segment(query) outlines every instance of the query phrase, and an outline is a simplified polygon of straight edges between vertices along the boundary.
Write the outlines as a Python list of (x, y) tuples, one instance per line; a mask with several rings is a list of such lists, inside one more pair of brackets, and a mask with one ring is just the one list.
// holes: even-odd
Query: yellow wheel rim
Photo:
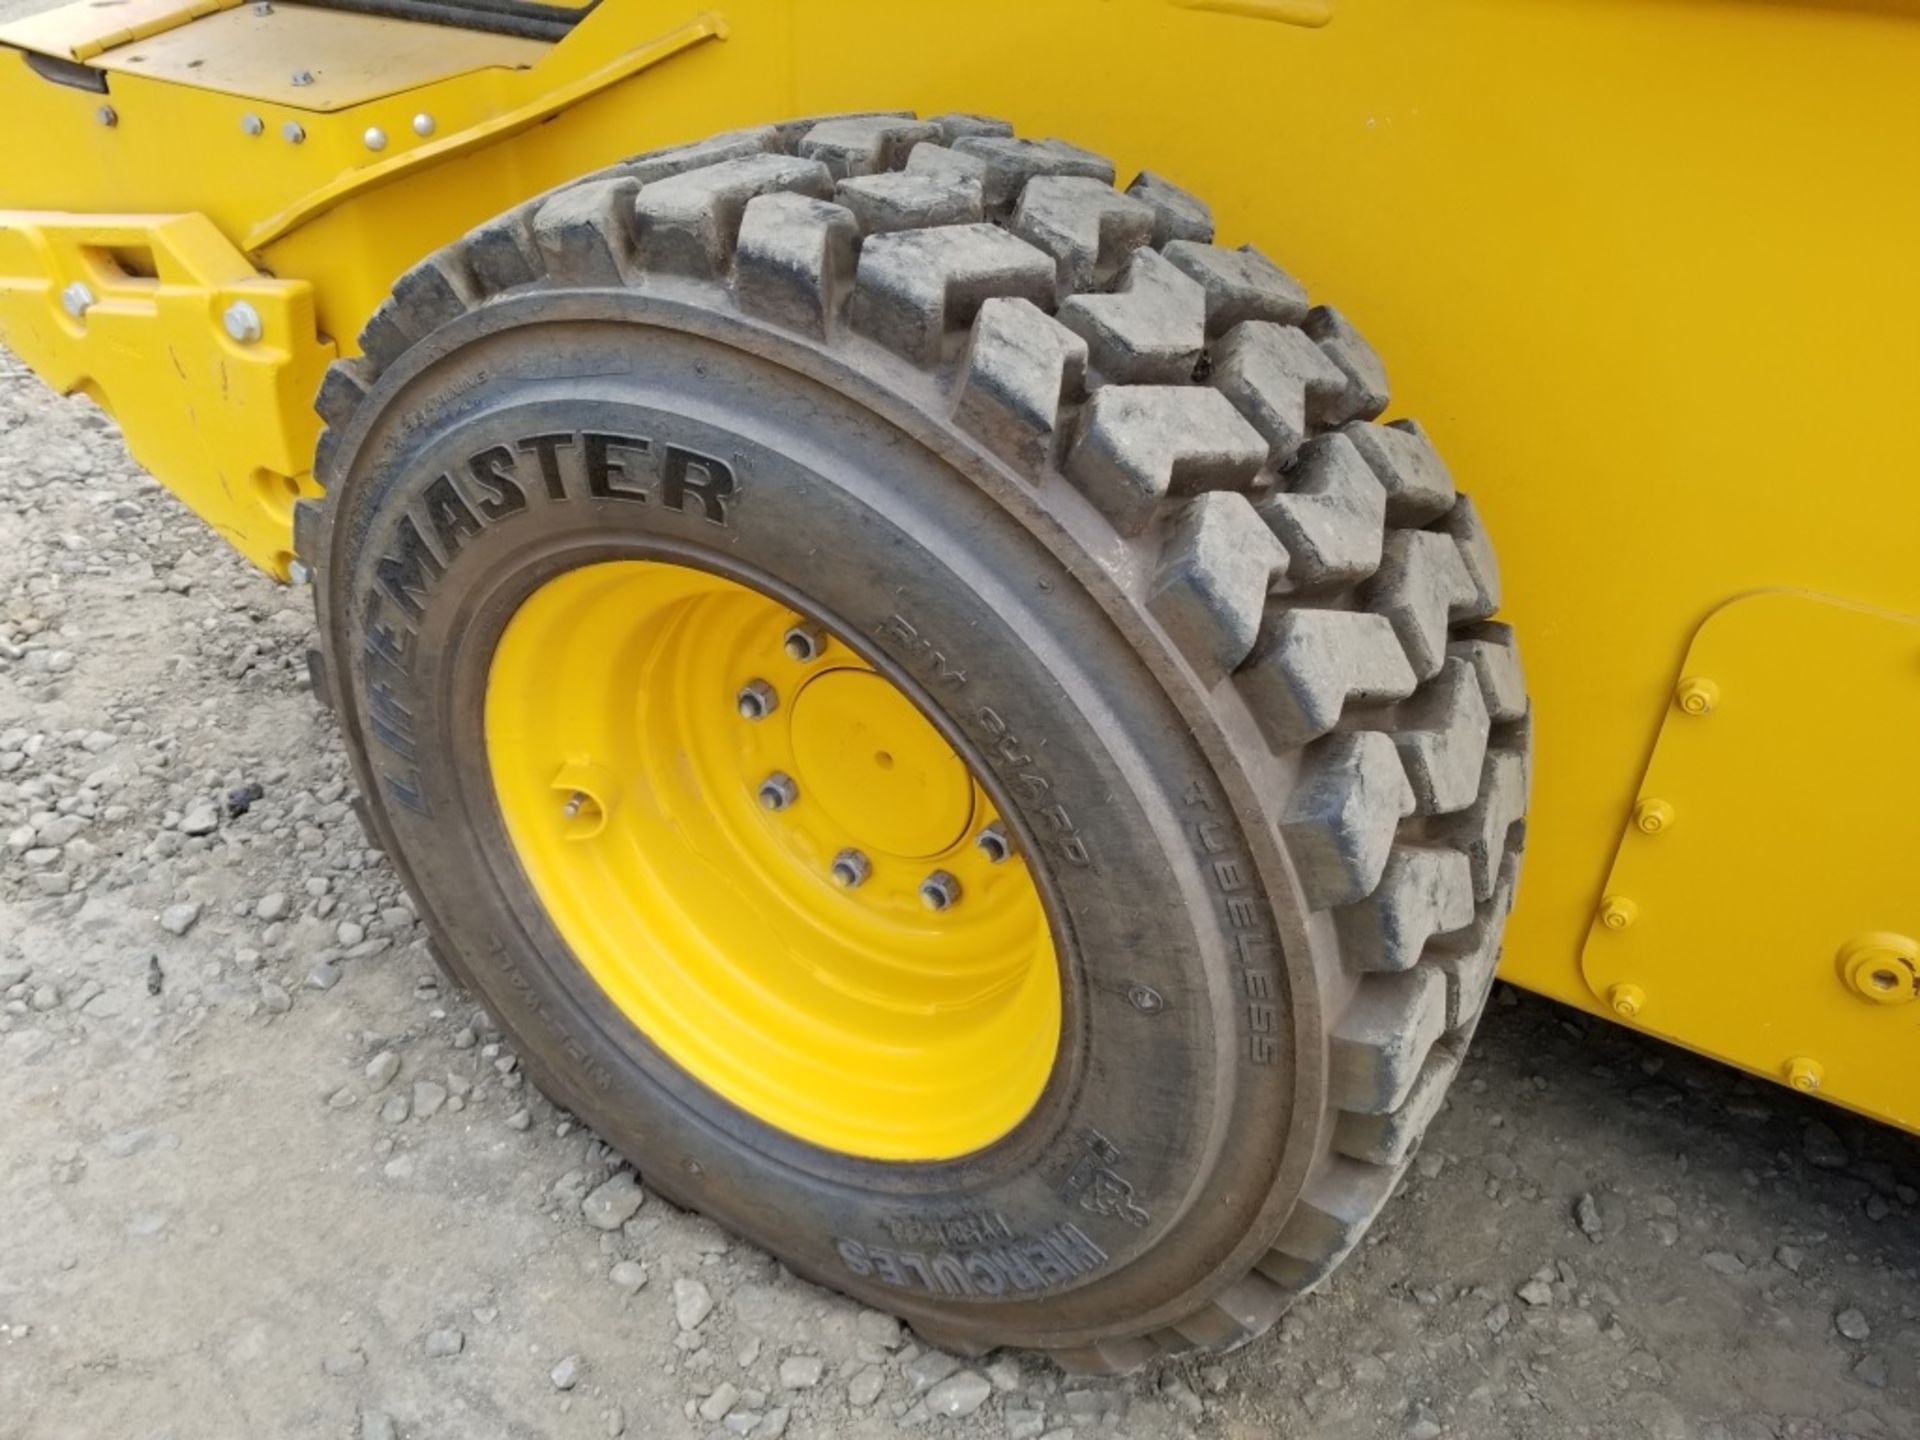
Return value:
[(541, 585), (511, 618), (490, 666), (485, 717), (489, 766), (508, 835), (534, 891), (581, 966), (624, 1016), (687, 1072), (754, 1117), (820, 1147), (881, 1160), (937, 1160), (973, 1153), (1007, 1134), (1032, 1110), (1054, 1066), (1061, 1026), (1061, 986), (1039, 891), (983, 787), (913, 702), (846, 645), (759, 592), (688, 566), (627, 560), (580, 567)]

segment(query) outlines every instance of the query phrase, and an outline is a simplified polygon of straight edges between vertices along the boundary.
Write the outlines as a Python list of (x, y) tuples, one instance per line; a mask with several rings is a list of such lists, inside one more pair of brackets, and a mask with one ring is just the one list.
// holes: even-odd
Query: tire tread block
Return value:
[(1287, 556), (1243, 493), (1216, 490), (1196, 497), (1182, 509), (1161, 557), (1149, 600), (1149, 609), (1200, 674), (1210, 677), (1230, 672), (1245, 659), (1257, 639), (1268, 594), (1275, 579), (1286, 572)]
[(1424, 681), (1439, 673), (1444, 661), (1451, 615), (1472, 605), (1476, 592), (1452, 537), (1433, 532), (1398, 530), (1388, 533), (1379, 570), (1367, 586), (1362, 599), (1368, 609), (1388, 617), (1418, 678)]
[(558, 283), (583, 286), (615, 286), (625, 284), (634, 267), (634, 204), (641, 185), (631, 177), (612, 177), (568, 187), (545, 199), (534, 216), (533, 233), (549, 277)]
[(1035, 479), (1058, 457), (1061, 407), (1084, 394), (1087, 365), (1087, 344), (1027, 299), (993, 298), (981, 305), (961, 369), (962, 379), (956, 407), (956, 423), (1029, 479)]
[(1448, 654), (1466, 659), (1474, 666), (1491, 719), (1496, 725), (1523, 719), (1528, 714), (1528, 700), (1512, 627), (1503, 623), (1487, 622), (1466, 628), (1448, 645)]
[(983, 207), (986, 202), (986, 190), (990, 177), (990, 166), (981, 156), (955, 150), (949, 145), (924, 143), (913, 148), (903, 173), (910, 176), (959, 181), (971, 181), (981, 188)]
[(798, 156), (824, 164), (836, 180), (891, 171), (903, 166), (914, 146), (926, 141), (937, 141), (943, 136), (940, 127), (930, 122), (922, 122), (909, 117), (873, 115), (823, 120), (808, 130), (795, 147)]
[(367, 366), (376, 374), (384, 372), (415, 344), (441, 325), (461, 316), (478, 303), (458, 244), (438, 252), (409, 271), (396, 282), (393, 293), (377, 307), (358, 339)]
[(1476, 799), (1468, 809), (1434, 822), (1435, 838), (1466, 853), (1472, 867), (1476, 898), (1483, 902), (1493, 897), (1512, 828), (1523, 822), (1527, 787), (1526, 762), (1522, 751), (1506, 746), (1490, 748)]
[(1336, 1123), (1333, 1145), (1336, 1152), (1358, 1162), (1393, 1169), (1403, 1166), (1438, 1113), (1462, 1061), (1462, 1046), (1446, 1039), (1435, 1045), (1403, 1103), (1387, 1114), (1372, 1115), (1343, 1111)]
[(533, 229), (533, 219), (538, 205), (531, 203), (516, 207), (470, 231), (458, 248), (463, 256), (473, 295), (487, 299), (534, 283), (544, 276), (544, 264)]
[(1376, 573), (1382, 560), (1387, 506), (1386, 493), (1346, 436), (1337, 433), (1314, 437), (1301, 448), (1285, 478), (1286, 486), (1265, 497), (1258, 506), (1270, 527), (1296, 559), (1294, 580), (1303, 587), (1318, 588), (1361, 581)]
[(1263, 320), (1249, 320), (1235, 326), (1213, 347), (1210, 383), (1227, 393), (1269, 441), (1276, 464), (1286, 466), (1308, 441), (1316, 415), (1345, 392), (1345, 377), (1299, 327)]
[(835, 200), (853, 213), (863, 237), (908, 230), (979, 223), (984, 216), (981, 186), (977, 178), (950, 174), (905, 172), (857, 176), (840, 182), (836, 187)]
[(1059, 307), (1060, 320), (1088, 340), (1093, 366), (1108, 383), (1184, 385), (1193, 379), (1205, 344), (1204, 294), (1199, 285), (1154, 250), (1136, 250), (1129, 259), (1113, 292), (1070, 295)]
[(1009, 213), (1027, 184), (1038, 176), (1058, 175), (1090, 177), (1111, 185), (1116, 177), (1114, 163), (1102, 156), (1058, 139), (1032, 140), (1014, 136), (974, 135), (958, 136), (950, 146), (959, 153), (976, 157), (985, 164), (984, 198), (990, 212)]
[(1176, 239), (1163, 249), (1167, 259), (1202, 286), (1206, 299), (1206, 326), (1209, 336), (1221, 335), (1244, 323), (1261, 321), (1293, 326), (1305, 320), (1310, 310), (1305, 288), (1250, 244), (1236, 249)]
[(1251, 661), (1236, 678), (1270, 744), (1277, 750), (1292, 750), (1334, 730), (1348, 704), (1399, 699), (1414, 693), (1416, 678), (1387, 618), (1365, 612), (1283, 608), (1268, 626)]
[(757, 197), (777, 191), (790, 191), (824, 200), (832, 195), (832, 177), (819, 162), (784, 155), (756, 154), (686, 171), (642, 187), (636, 201), (639, 258), (648, 271), (714, 280), (726, 275), (747, 204)]
[(1459, 495), (1438, 525), (1438, 529), (1451, 536), (1459, 547), (1466, 570), (1476, 592), (1474, 602), (1462, 612), (1465, 618), (1477, 620), (1488, 618), (1499, 609), (1501, 594), (1499, 567), (1489, 534), (1469, 496)]
[(1330, 1039), (1329, 1080), (1337, 1110), (1376, 1115), (1391, 1113), (1406, 1100), (1432, 1048), (1447, 1030), (1448, 988), (1445, 976), (1433, 966), (1417, 965), (1404, 971), (1365, 975)]
[(1443, 847), (1395, 845), (1377, 887), (1369, 896), (1336, 912), (1335, 921), (1348, 967), (1368, 971), (1399, 972), (1416, 966), (1433, 936), (1450, 934), (1472, 924), (1477, 913), (1471, 865), (1464, 853)]
[(797, 193), (781, 192), (757, 196), (746, 204), (738, 236), (732, 279), (734, 298), (743, 311), (822, 339), (831, 327), (841, 298), (851, 289), (858, 229), (854, 216), (842, 206)]
[(354, 416), (378, 377), (378, 370), (368, 358), (361, 356), (340, 360), (330, 366), (320, 385), (313, 408), (326, 425), (333, 428), (344, 428)]
[(1053, 256), (1058, 263), (1061, 294), (1105, 286), (1115, 278), (1133, 252), (1151, 243), (1156, 216), (1152, 207), (1119, 192), (1100, 180), (1082, 176), (1039, 176), (1025, 185), (1012, 220), (1012, 231)]
[(1053, 259), (1024, 241), (988, 223), (897, 232), (870, 238), (860, 249), (851, 319), (856, 329), (910, 360), (926, 366), (939, 361), (948, 332), (971, 324), (985, 301), (995, 297), (1023, 298), (1045, 307), (1053, 302), (1055, 270)]
[(1268, 1330), (1294, 1300), (1294, 1294), (1254, 1269), (1221, 1291), (1206, 1307), (1172, 1327), (1185, 1345), (1216, 1353), (1234, 1349)]
[(1365, 337), (1335, 308), (1320, 305), (1309, 312), (1302, 325), (1348, 379), (1345, 397), (1327, 413), (1328, 424), (1337, 424), (1349, 420), (1371, 420), (1384, 411), (1391, 398), (1384, 363)]
[(1172, 241), (1188, 241), (1206, 244), (1214, 239), (1215, 223), (1211, 209), (1205, 201), (1155, 173), (1142, 171), (1127, 188), (1128, 195), (1152, 208), (1155, 218), (1152, 245), (1161, 250)]
[(1167, 496), (1250, 486), (1266, 461), (1266, 444), (1218, 391), (1185, 386), (1107, 386), (1096, 390), (1085, 408), (1065, 465), (1068, 477), (1123, 535), (1139, 534), (1154, 520)]
[(1446, 515), (1457, 499), (1453, 476), (1422, 428), (1414, 421), (1399, 421), (1383, 426), (1361, 421), (1347, 424), (1342, 432), (1351, 440), (1388, 494), (1388, 521), (1397, 526), (1411, 527), (1425, 525)]
[(1504, 922), (1510, 912), (1517, 881), (1519, 857), (1511, 851), (1502, 858), (1500, 874), (1491, 897), (1482, 904), (1471, 928), (1431, 948), (1428, 963), (1445, 978), (1447, 999), (1446, 1024), (1449, 1033), (1466, 1030), (1479, 1018), (1492, 988), (1501, 955)]
[(1445, 657), (1440, 673), (1397, 709), (1392, 734), (1416, 797), (1416, 815), (1449, 814), (1467, 808), (1476, 799), (1491, 730), (1491, 721), (1473, 665), (1463, 658)]
[(697, 142), (669, 147), (633, 157), (588, 178), (592, 180), (625, 178), (645, 185), (726, 161), (783, 153), (784, 147), (779, 129), (771, 125), (726, 132)]
[(1375, 889), (1384, 870), (1399, 821), (1413, 809), (1413, 794), (1390, 736), (1377, 731), (1332, 734), (1309, 745), (1303, 755), (1300, 774), (1278, 821), (1296, 864), (1309, 905), (1317, 911), (1353, 904)]
[(1004, 119), (967, 112), (951, 112), (929, 118), (939, 132), (942, 144), (950, 146), (960, 139), (969, 137), (998, 138), (1012, 137), (1015, 133), (1014, 126)]
[(1320, 1284), (1350, 1254), (1397, 1188), (1405, 1166), (1381, 1167), (1336, 1156), (1311, 1184), (1279, 1234), (1274, 1247), (1256, 1267), (1264, 1276), (1297, 1293), (1305, 1293)]

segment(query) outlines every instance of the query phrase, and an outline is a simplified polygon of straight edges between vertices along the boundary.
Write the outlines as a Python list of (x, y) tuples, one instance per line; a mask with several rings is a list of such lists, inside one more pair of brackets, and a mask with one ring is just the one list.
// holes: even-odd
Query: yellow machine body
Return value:
[(1537, 756), (1527, 866), (1503, 972), (1516, 983), (1919, 1131), (1920, 887), (1911, 883), (1920, 819), (1919, 489), (1902, 415), (1915, 392), (1910, 337), (1920, 330), (1920, 190), (1902, 180), (1920, 146), (1920, 0), (990, 0), (950, 7), (863, 0), (735, 0), (704, 11), (663, 0), (604, 0), (557, 43), (484, 35), (328, 10), (140, 0), (57, 10), (0, 33), (0, 116), (14, 142), (0, 157), (0, 335), (61, 390), (86, 392), (123, 420), (134, 454), (254, 561), (286, 573), (289, 497), (309, 486), (317, 376), (411, 263), (511, 204), (635, 152), (769, 119), (854, 109), (980, 110), (1093, 147), (1206, 195), (1228, 242), (1253, 241), (1357, 320), (1391, 363), (1399, 410), (1420, 414), (1493, 529), (1534, 697)]

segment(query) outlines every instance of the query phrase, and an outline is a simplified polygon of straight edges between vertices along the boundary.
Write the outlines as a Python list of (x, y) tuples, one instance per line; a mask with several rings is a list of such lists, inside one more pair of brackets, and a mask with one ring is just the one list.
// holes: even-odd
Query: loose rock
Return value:
[(699, 1280), (676, 1279), (673, 1286), (673, 1302), (675, 1319), (682, 1332), (693, 1332), (708, 1318), (714, 1307), (713, 1299), (707, 1286)]
[(640, 1210), (646, 1194), (631, 1171), (621, 1171), (587, 1194), (582, 1201), (582, 1211), (589, 1224), (603, 1231), (617, 1231)]

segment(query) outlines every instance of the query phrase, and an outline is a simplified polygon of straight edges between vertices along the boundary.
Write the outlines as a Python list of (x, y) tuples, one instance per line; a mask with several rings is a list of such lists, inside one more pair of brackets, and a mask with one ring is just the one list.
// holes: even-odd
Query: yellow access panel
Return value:
[[(119, 125), (89, 129), (96, 101), (0, 66), (0, 103), (77, 146), (0, 165), (0, 206), (205, 215), (265, 273), (310, 285), (321, 339), (345, 351), (378, 298), (407, 266), (509, 204), (636, 151), (754, 122), (857, 108), (976, 109), (1110, 153), (1124, 173), (1151, 168), (1210, 198), (1223, 240), (1252, 240), (1365, 327), (1389, 361), (1399, 409), (1419, 414), (1476, 498), (1497, 541), (1536, 703), (1534, 797), (1526, 875), (1506, 951), (1510, 979), (1580, 1005), (1912, 1128), (1918, 1122), (1897, 1077), (1920, 1009), (1861, 992), (1843, 952), (1861, 936), (1920, 936), (1915, 887), (1865, 860), (1911, 850), (1887, 776), (1912, 777), (1910, 746), (1851, 706), (1846, 654), (1873, 665), (1875, 703), (1903, 704), (1920, 675), (1899, 625), (1920, 612), (1920, 579), (1909, 559), (1920, 508), (1903, 421), (1914, 391), (1909, 338), (1920, 329), (1920, 280), (1910, 259), (1920, 194), (1902, 179), (1920, 148), (1920, 2), (1901, 0), (984, 0), (963, 6), (906, 6), (875, 0), (743, 0), (707, 9), (652, 0), (608, 0), (531, 64), (514, 48), (329, 108), (294, 109), (276, 69), (219, 92), (144, 75), (108, 47)], [(1744, 747), (1713, 782), (1754, 802), (1630, 933), (1634, 975), (1600, 964), (1596, 920), (1646, 838), (1634, 818), (1695, 644), (1710, 644), (1723, 606), (1755, 591), (1792, 591), (1895, 619), (1813, 670), (1788, 610), (1741, 650), (1768, 743)], [(1790, 859), (1792, 926), (1755, 925), (1756, 880), (1742, 847), (1801, 854), (1810, 824), (1869, 881), (1842, 891)], [(1817, 993), (1835, 1025), (1811, 1034), (1784, 1024)], [(1704, 951), (1685, 937), (1708, 925), (1750, 941)], [(1726, 989), (1646, 980), (1705, 967)], [(287, 410), (283, 432), (311, 437), (312, 417)], [(1790, 800), (1781, 776), (1825, 777)], [(409, 118), (433, 114), (439, 134), (414, 136)], [(252, 109), (266, 117), (264, 138), (238, 128)], [(1685, 928), (1656, 918), (1684, 903)], [(296, 118), (302, 144), (276, 138)]]

